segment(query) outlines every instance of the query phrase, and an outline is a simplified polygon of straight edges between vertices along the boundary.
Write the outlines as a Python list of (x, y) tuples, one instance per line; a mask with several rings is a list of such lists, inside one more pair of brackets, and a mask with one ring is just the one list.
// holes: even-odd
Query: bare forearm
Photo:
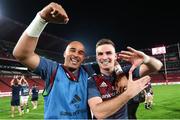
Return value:
[(28, 57), (33, 55), (36, 47), (37, 45), (38, 38), (28, 36), (25, 31), (20, 38), (13, 51), (13, 54), (16, 58), (22, 60), (20, 59), (24, 59)]
[(141, 67), (141, 76), (143, 76), (153, 72), (159, 71), (163, 65), (161, 61), (153, 57), (150, 57), (149, 62), (147, 63), (142, 64)]
[(145, 64), (148, 65), (152, 70), (156, 71), (160, 70), (163, 65), (161, 61), (153, 57), (150, 57), (150, 59), (149, 63)]
[(102, 103), (97, 104), (95, 108), (92, 110), (94, 114), (96, 117), (97, 118), (102, 118), (100, 119), (105, 118), (106, 118), (112, 115), (116, 112), (126, 104), (130, 98), (127, 94), (128, 93), (124, 93), (112, 99), (107, 101), (103, 101)]
[(25, 82), (28, 86), (28, 83), (26, 79), (24, 79)]
[(150, 77), (149, 76), (145, 76), (135, 81), (132, 80), (132, 73), (129, 73), (129, 76), (127, 90), (122, 93), (121, 95), (115, 97), (115, 98), (105, 101), (101, 101), (103, 100), (99, 97), (95, 97), (88, 100), (89, 105), (94, 115), (98, 118), (107, 118), (107, 117), (112, 115), (116, 112), (132, 98), (135, 96), (146, 87), (146, 84), (150, 81)]
[(14, 77), (11, 81), (11, 86), (12, 86), (14, 82)]
[(48, 23), (43, 19), (41, 17), (38, 13), (31, 23), (26, 29), (22, 35), (21, 36), (19, 40), (14, 49), (13, 54), (20, 62), (24, 64), (28, 67), (32, 69), (33, 69), (38, 65), (39, 61), (39, 57), (36, 53), (35, 55), (35, 50), (37, 45), (38, 39), (40, 36), (42, 32)]
[(19, 60), (19, 61), (30, 69), (34, 70), (37, 66), (39, 63), (40, 59), (38, 55), (34, 52), (37, 45), (38, 39), (33, 37), (30, 37), (24, 32), (16, 45), (13, 51), (13, 54), (16, 59)]

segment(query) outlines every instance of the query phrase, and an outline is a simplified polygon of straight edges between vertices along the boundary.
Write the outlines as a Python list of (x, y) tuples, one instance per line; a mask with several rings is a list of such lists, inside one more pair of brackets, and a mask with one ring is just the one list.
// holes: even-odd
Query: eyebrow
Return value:
[(107, 51), (104, 53), (109, 54), (113, 53), (111, 52), (113, 51)]
[(72, 48), (74, 47), (70, 48), (71, 50), (75, 50), (77, 48)]
[[(73, 47), (71, 48), (69, 49), (71, 50), (75, 50), (77, 49)], [(83, 50), (79, 50), (79, 51), (84, 53), (85, 55), (85, 51)]]
[(97, 54), (103, 54), (103, 52), (97, 52)]
[(107, 51), (103, 52), (96, 52), (99, 54), (104, 54), (102, 53), (108, 54), (113, 52), (111, 51)]

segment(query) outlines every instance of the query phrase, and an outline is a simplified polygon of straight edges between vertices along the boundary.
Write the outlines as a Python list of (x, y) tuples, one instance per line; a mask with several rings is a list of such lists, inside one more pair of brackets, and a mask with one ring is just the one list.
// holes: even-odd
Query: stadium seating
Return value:
[[(0, 91), (3, 92), (11, 92), (11, 87), (10, 83), (12, 79), (12, 77), (0, 77)], [(41, 79), (37, 78), (35, 79), (27, 79), (27, 81), (29, 84), (30, 88), (31, 88), (33, 84), (37, 84), (40, 90), (43, 90), (44, 88), (44, 81)]]
[(169, 82), (180, 82), (180, 72), (175, 72), (177, 73), (168, 73), (166, 77), (165, 78), (165, 74), (153, 74), (151, 75), (152, 81), (151, 79), (152, 83), (164, 83), (168, 81)]

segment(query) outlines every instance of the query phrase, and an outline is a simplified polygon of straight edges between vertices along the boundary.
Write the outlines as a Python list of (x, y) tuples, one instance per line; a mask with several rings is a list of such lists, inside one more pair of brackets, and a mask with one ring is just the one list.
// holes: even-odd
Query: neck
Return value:
[(68, 67), (64, 65), (64, 67), (68, 70), (73, 73), (74, 72), (75, 72), (79, 70), (74, 68)]
[(100, 69), (100, 72), (105, 75), (107, 76), (111, 76), (114, 70), (113, 68), (109, 69), (111, 68), (107, 69)]

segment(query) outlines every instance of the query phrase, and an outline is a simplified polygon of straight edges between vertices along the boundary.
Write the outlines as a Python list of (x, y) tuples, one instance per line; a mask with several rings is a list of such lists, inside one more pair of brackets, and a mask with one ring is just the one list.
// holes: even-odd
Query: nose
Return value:
[(105, 54), (103, 54), (102, 57), (103, 59), (107, 59), (107, 55)]
[(104, 54), (100, 54), (102, 55), (98, 56), (98, 60), (99, 62), (103, 62), (108, 61), (109, 57), (108, 59), (108, 55)]
[(76, 57), (80, 56), (79, 55), (79, 53), (77, 51), (72, 54)]

